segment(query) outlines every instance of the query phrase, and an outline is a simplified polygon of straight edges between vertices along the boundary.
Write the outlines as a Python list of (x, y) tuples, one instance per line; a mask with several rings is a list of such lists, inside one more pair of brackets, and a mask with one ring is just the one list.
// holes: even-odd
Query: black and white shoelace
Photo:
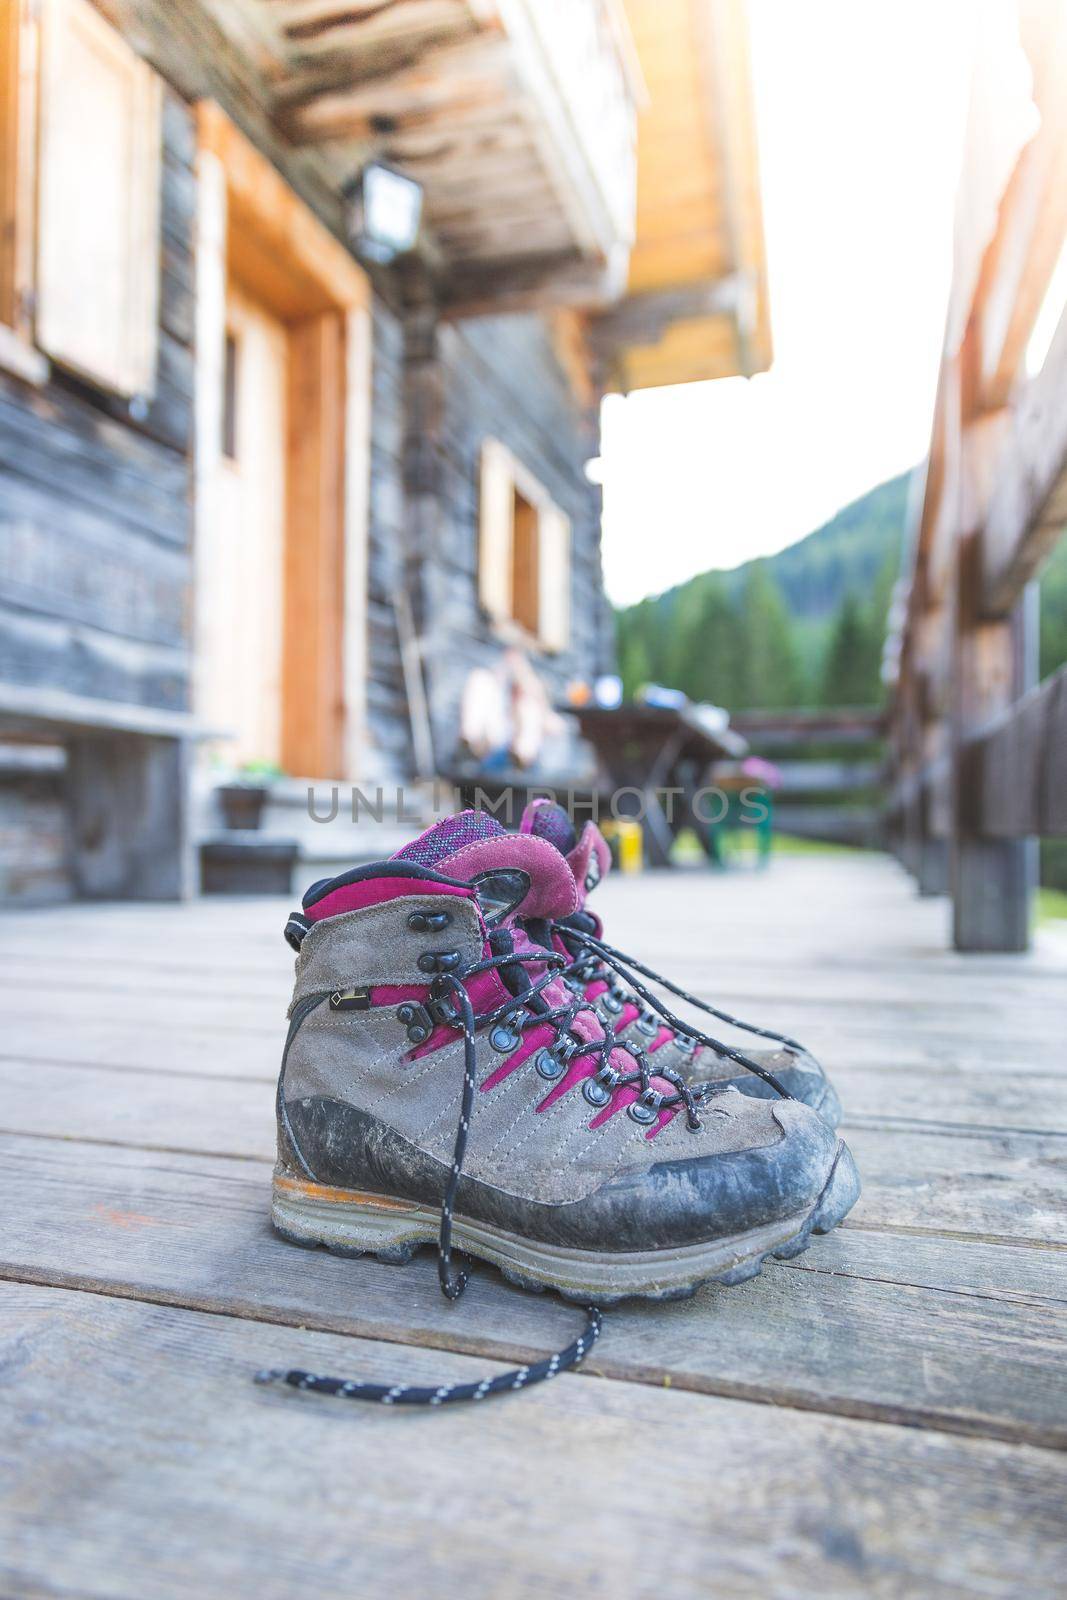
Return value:
[[(534, 1009), (529, 1004), (572, 963), (556, 952), (540, 950), (492, 955), (459, 972), (443, 973), (436, 978), (430, 992), (439, 1016), (461, 1029), (464, 1043), (464, 1074), (452, 1163), (442, 1202), (437, 1246), (439, 1283), (444, 1297), (455, 1302), (467, 1287), (468, 1273), (454, 1266), (452, 1258), (453, 1214), (467, 1149), (476, 1078), (476, 1033), (506, 1021), (520, 1032), (534, 1025), (554, 1024), (559, 1040), (565, 1040), (569, 1058), (593, 1055), (601, 1064), (596, 1076), (608, 1090), (631, 1086), (652, 1110), (683, 1108), (689, 1129), (700, 1131), (699, 1108), (715, 1087), (711, 1082), (689, 1087), (675, 1071), (656, 1067), (641, 1046), (616, 1038), (612, 1023), (578, 993), (565, 1005)], [(600, 1337), (604, 1319), (596, 1305), (589, 1305), (582, 1334), (554, 1355), (477, 1382), (434, 1385), (386, 1384), (324, 1376), (301, 1369), (264, 1369), (254, 1376), (258, 1384), (281, 1382), (297, 1390), (388, 1405), (433, 1406), (483, 1399), (528, 1388), (579, 1366)], [(623, 979), (672, 1028), (759, 1076), (785, 1098), (791, 1098), (778, 1079), (740, 1052), (682, 1023), (632, 974), (631, 966), (695, 1005), (727, 1022), (736, 1022), (593, 937), (568, 929), (568, 936), (577, 939)], [(532, 964), (544, 970), (523, 992), (488, 1013), (475, 1014), (465, 983), (482, 972)], [(569, 1033), (573, 1022), (582, 1010), (596, 1013), (604, 1037), (587, 1041)], [(633, 1057), (637, 1067), (630, 1073), (620, 1073), (610, 1060), (617, 1049)], [(671, 1083), (674, 1093), (666, 1094), (651, 1087), (652, 1076)], [(738, 1023), (761, 1036), (780, 1039), (779, 1035)]]

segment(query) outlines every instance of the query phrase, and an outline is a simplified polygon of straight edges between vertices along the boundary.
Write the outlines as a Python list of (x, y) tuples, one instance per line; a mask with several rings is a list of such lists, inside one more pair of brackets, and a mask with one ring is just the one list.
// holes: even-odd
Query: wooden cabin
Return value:
[[(0, 0), (0, 887), (8, 900), (93, 896), (178, 897), (196, 889), (196, 838), (215, 827), (214, 789), (247, 765), (280, 769), (271, 807), (304, 818), (308, 780), (390, 787), (456, 769), (463, 686), (516, 651), (552, 701), (613, 665), (612, 621), (600, 578), (600, 494), (585, 468), (598, 453), (598, 409), (603, 392), (761, 371), (771, 357), (745, 11), (741, 0), (286, 0)], [(369, 231), (371, 175), (385, 171), (384, 200), (422, 207), (416, 240), (391, 258)], [(531, 775), (574, 774), (583, 755), (566, 720), (531, 765)]]

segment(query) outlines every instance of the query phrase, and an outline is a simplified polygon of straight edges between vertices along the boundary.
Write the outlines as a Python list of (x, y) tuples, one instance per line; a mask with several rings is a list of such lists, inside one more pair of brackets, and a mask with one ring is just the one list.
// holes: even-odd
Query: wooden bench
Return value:
[(76, 897), (86, 899), (181, 900), (193, 895), (196, 884), (190, 832), (190, 762), (193, 743), (206, 732), (191, 714), (84, 697), (64, 690), (0, 682), (0, 736), (16, 741), (26, 739), (63, 746), (67, 755), (63, 789), (67, 826), (70, 871)]

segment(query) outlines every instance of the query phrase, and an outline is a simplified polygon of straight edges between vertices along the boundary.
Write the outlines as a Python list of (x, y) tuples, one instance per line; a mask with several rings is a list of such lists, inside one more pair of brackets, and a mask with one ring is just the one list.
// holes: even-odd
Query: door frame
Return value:
[[(215, 485), (221, 457), (227, 282), (230, 275), (286, 326), (289, 356), (282, 665), (281, 760), (293, 777), (346, 779), (358, 776), (366, 732), (367, 632), (366, 608), (371, 396), (371, 285), (356, 261), (215, 102), (202, 100), (197, 107), (198, 153), (196, 319), (195, 549), (215, 526)], [(194, 688), (202, 705), (203, 651), (195, 649)]]

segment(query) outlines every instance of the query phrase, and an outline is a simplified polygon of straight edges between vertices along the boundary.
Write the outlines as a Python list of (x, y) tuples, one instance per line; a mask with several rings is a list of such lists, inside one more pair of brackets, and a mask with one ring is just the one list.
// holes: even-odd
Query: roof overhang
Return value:
[(624, 0), (648, 96), (638, 121), (636, 236), (630, 259), (625, 300), (592, 327), (606, 386), (624, 390), (755, 373), (769, 367), (772, 356), (747, 16), (744, 0)]
[(424, 192), (423, 253), (441, 284), (443, 303), (497, 310), (509, 303), (609, 304), (622, 293), (634, 231), (636, 114), (642, 91), (622, 0), (300, 0), (200, 0), (266, 85), (273, 122), (291, 148), (313, 154), (338, 192), (371, 160), (382, 160), (420, 182)]

